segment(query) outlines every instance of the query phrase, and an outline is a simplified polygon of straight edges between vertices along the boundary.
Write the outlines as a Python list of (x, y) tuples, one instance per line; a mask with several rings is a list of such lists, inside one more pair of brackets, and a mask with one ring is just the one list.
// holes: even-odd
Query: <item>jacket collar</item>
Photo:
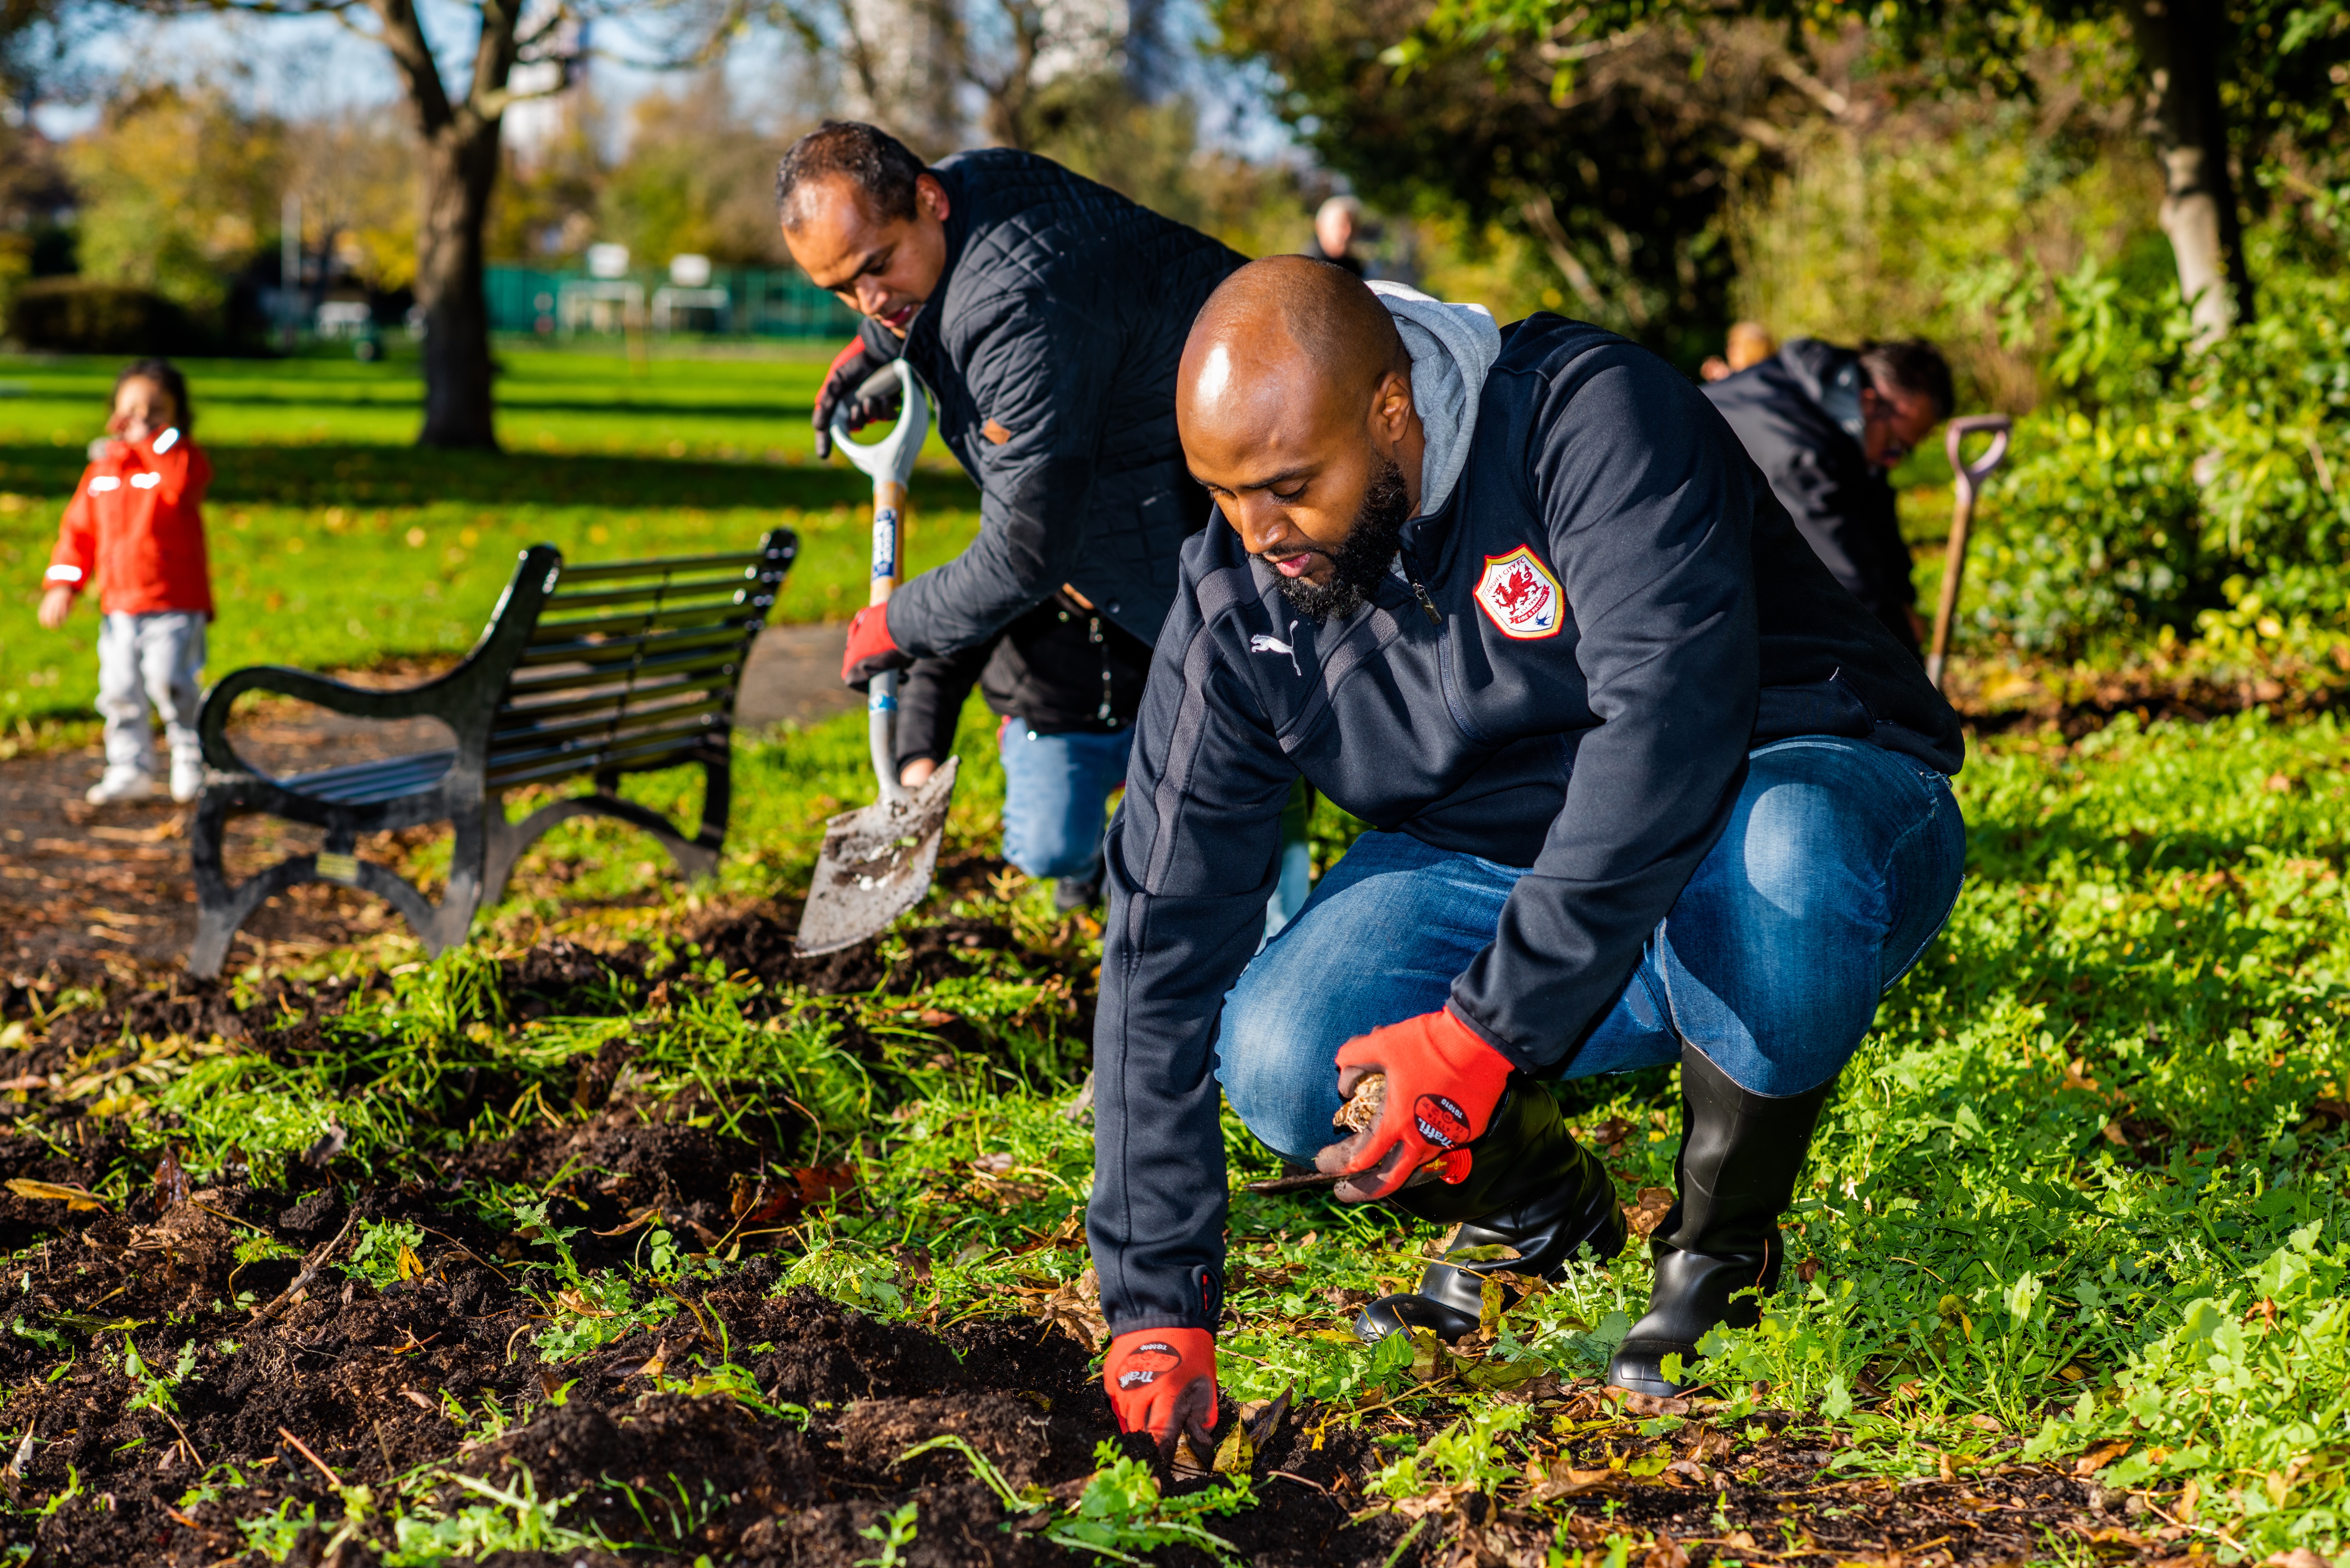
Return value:
[(970, 187), (957, 159), (951, 158), (926, 171), (940, 182), (949, 196), (950, 212), (944, 224), (946, 244), (945, 261), (936, 286), (910, 327), (902, 354), (917, 365), (931, 363), (937, 350), (943, 302), (972, 232)]

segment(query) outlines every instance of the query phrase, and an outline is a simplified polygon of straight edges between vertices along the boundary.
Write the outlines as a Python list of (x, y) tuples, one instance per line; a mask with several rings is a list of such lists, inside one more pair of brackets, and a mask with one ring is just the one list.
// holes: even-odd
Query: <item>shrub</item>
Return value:
[(2350, 606), (2350, 281), (2279, 266), (2269, 275), (2261, 318), (2205, 350), (2192, 351), (2178, 296), (2134, 298), (2093, 268), (2060, 286), (2065, 323), (2051, 367), (2068, 395), (2018, 424), (2015, 465), (1990, 487), (1976, 570), (1978, 625), (2026, 649), (2075, 658), (2095, 647), (2158, 633), (2210, 631), (2232, 617), (2268, 630), (2295, 618), (2334, 622)]
[(193, 347), (196, 335), (185, 312), (175, 303), (151, 290), (78, 277), (34, 279), (18, 289), (8, 307), (7, 336), (26, 348), (80, 353), (141, 354), (184, 352)]

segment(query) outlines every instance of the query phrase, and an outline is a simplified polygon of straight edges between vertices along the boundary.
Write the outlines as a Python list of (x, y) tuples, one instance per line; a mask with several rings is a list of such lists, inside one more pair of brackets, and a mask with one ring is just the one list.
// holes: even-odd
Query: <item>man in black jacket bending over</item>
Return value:
[[(1909, 656), (1823, 568), (1698, 389), (1649, 353), (1596, 327), (1542, 315), (1499, 332), (1487, 316), (1292, 256), (1252, 263), (1216, 291), (1188, 337), (1177, 392), (1185, 453), (1225, 519), (1185, 545), (1182, 587), (1158, 644), (1106, 867), (1111, 891), (1096, 1042), (1097, 1169), (1087, 1223), (1113, 1341), (1104, 1381), (1125, 1429), (1199, 1436), (1213, 1420), (1226, 1191), (1217, 1093), (1271, 1149), (1344, 1177), (1336, 1195), (1455, 1223), (1460, 1258), (1363, 1311), (1360, 1335), (1422, 1324), (1452, 1338), (1476, 1326), (1482, 1271), (1555, 1275), (1586, 1244), (1612, 1254), (1625, 1232), (1608, 1175), (1572, 1139), (1543, 1080), (1679, 1062), (1684, 1120), (1676, 1204), (1654, 1233), (1651, 1304), (1614, 1356), (1611, 1382), (1655, 1395), (1677, 1391), (1712, 1325), (1753, 1323), (1783, 1262), (1777, 1225), (1836, 1076), (1872, 1023), (1878, 998), (1941, 927), (1958, 890), (1965, 834), (1946, 778), (1963, 760), (1960, 725)], [(1371, 826), (1253, 961), (1284, 802), (1299, 774)], [(1337, 1143), (1333, 1115), (1377, 1074), (1384, 1099), (1364, 1130)]]
[[(1173, 381), (1183, 337), (1201, 301), (1243, 259), (1223, 245), (1036, 156), (1003, 149), (962, 153), (927, 169), (899, 141), (868, 125), (834, 122), (805, 136), (785, 152), (777, 178), (785, 244), (808, 276), (867, 317), (858, 338), (835, 363), (816, 402), (816, 430), (827, 431), (834, 407), (889, 359), (903, 355), (938, 400), (939, 432), (982, 490), (982, 532), (959, 557), (905, 584), (885, 607), (861, 610), (852, 621), (843, 678), (859, 685), (878, 671), (982, 644), (1066, 585), (1143, 642), (1154, 641), (1175, 589), (1180, 542), (1206, 518), (1206, 498), (1186, 474), (1174, 422)], [(887, 410), (859, 407), (851, 428)]]
[(1923, 339), (1866, 344), (1853, 350), (1800, 337), (1752, 367), (1706, 385), (1704, 393), (1732, 428), (1810, 546), (1835, 576), (1914, 655), (1923, 639), (1925, 626), (1916, 611), (1910, 550), (1899, 533), (1896, 494), (1886, 475), (1953, 410), (1951, 372), (1939, 352)]

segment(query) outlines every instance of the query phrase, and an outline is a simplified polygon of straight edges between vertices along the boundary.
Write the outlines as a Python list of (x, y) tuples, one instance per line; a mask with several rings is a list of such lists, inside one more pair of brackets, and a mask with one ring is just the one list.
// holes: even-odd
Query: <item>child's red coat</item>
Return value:
[(213, 612), (201, 509), (213, 470), (201, 449), (174, 428), (140, 443), (114, 440), (89, 463), (64, 515), (46, 581), (85, 590), (94, 576), (101, 587), (101, 608), (108, 613)]

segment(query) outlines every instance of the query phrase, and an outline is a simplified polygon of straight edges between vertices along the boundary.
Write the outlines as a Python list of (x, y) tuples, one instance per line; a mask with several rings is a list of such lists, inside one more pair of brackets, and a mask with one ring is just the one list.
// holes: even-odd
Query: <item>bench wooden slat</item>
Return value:
[[(706, 721), (697, 724), (642, 736), (624, 745), (603, 750), (597, 759), (597, 767), (644, 769), (657, 764), (651, 759), (672, 756), (681, 760), (701, 755), (716, 726)], [(584, 771), (578, 752), (564, 753), (560, 751), (538, 762), (517, 758), (491, 768), (486, 775), (494, 787), (509, 788), (543, 778), (560, 777)]]
[(650, 654), (744, 643), (756, 620), (746, 615), (729, 624), (690, 631), (657, 633), (604, 642), (575, 641), (528, 648), (517, 661), (517, 676), (524, 670), (535, 670), (546, 665), (575, 662), (593, 665), (634, 664)]
[(639, 638), (662, 632), (707, 628), (730, 628), (739, 632), (746, 620), (759, 612), (740, 595), (733, 603), (703, 607), (668, 607), (541, 625), (534, 629), (530, 643), (534, 649), (571, 641), (604, 646), (613, 639)]
[(592, 736), (608, 735), (617, 739), (648, 725), (723, 712), (732, 705), (732, 694), (720, 694), (697, 702), (624, 707), (611, 703), (606, 710), (566, 724), (520, 726), (494, 733), (488, 755), (494, 766), (511, 755), (528, 752), (553, 742), (566, 742)]
[(603, 583), (629, 577), (675, 574), (689, 570), (713, 570), (764, 566), (768, 557), (760, 551), (743, 554), (723, 554), (654, 558), (625, 562), (565, 566), (561, 581), (573, 584)]
[(351, 764), (291, 775), (278, 781), (287, 788), (308, 798), (348, 804), (390, 798), (431, 786), (448, 772), (458, 754), (454, 749), (410, 753), (377, 762)]
[(598, 666), (566, 665), (518, 672), (509, 686), (505, 708), (519, 711), (536, 711), (541, 696), (554, 701), (555, 695), (608, 691), (634, 684), (643, 690), (658, 680), (707, 675), (711, 685), (740, 666), (748, 658), (738, 644), (725, 644), (714, 652), (708, 649), (687, 649), (633, 666), (619, 661)]
[[(726, 676), (736, 661), (731, 656), (703, 659), (693, 668), (711, 673), (711, 680), (662, 674), (648, 677), (645, 670), (606, 671), (607, 679), (578, 690), (583, 694), (506, 704), (492, 721), (493, 738), (508, 731), (585, 712), (600, 711), (624, 699), (632, 705), (653, 703), (730, 690), (733, 681)], [(634, 680), (623, 679), (633, 672)]]
[(601, 590), (565, 591), (568, 584), (560, 584), (542, 619), (576, 611), (658, 600), (662, 603), (744, 592), (759, 592), (761, 580), (757, 571), (748, 569), (718, 576), (677, 580), (666, 579), (642, 585)]

